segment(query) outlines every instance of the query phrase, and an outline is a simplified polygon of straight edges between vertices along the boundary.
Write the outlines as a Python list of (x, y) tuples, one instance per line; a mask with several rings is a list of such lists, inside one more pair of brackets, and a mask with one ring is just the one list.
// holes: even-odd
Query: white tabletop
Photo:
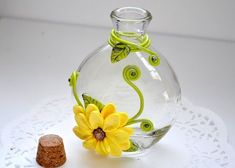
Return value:
[[(75, 25), (67, 25), (21, 20), (2, 18), (0, 21), (0, 100), (0, 132), (8, 122), (28, 112), (38, 102), (50, 96), (59, 95), (67, 95), (71, 94), (67, 80), (71, 72), (76, 69), (84, 57), (107, 40), (109, 33), (108, 29)], [(233, 130), (235, 127), (235, 86), (235, 43), (226, 41), (217, 41), (206, 39), (195, 38), (158, 34), (150, 34), (154, 45), (159, 51), (165, 55), (175, 70), (182, 88), (182, 94), (195, 104), (208, 108), (217, 113), (224, 121), (228, 129), (229, 139), (230, 143), (235, 147), (235, 135)]]

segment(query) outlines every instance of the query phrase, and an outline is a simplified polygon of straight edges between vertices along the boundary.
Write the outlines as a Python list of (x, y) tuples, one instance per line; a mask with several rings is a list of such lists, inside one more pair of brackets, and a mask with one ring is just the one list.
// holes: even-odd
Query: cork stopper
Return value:
[(57, 135), (50, 134), (48, 135), (42, 136), (39, 140), (38, 149), (36, 159), (37, 163), (43, 167), (48, 168), (53, 168), (61, 166), (65, 163), (66, 159), (66, 155), (65, 153), (64, 146), (62, 138)]

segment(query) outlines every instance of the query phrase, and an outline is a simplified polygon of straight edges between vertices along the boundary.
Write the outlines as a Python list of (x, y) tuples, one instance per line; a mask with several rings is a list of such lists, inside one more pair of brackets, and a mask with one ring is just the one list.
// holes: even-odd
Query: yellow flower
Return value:
[(117, 112), (114, 104), (110, 103), (105, 105), (101, 112), (99, 110), (97, 106), (93, 104), (89, 104), (85, 110), (80, 105), (75, 105), (73, 109), (75, 115), (75, 119), (78, 125), (73, 128), (74, 133), (81, 139), (84, 140), (83, 146), (88, 149), (95, 150), (99, 154), (104, 155), (121, 156), (123, 150), (126, 150), (130, 148), (130, 137), (133, 133), (133, 129), (125, 126), (128, 120), (128, 115), (124, 112)]

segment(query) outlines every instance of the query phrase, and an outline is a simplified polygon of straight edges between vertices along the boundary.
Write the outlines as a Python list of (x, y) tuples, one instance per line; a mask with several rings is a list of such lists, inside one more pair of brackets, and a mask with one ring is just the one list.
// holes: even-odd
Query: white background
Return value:
[(55, 22), (77, 23), (82, 24), (106, 27), (110, 25), (109, 12), (118, 7), (127, 6), (138, 6), (150, 10), (154, 18), (151, 24), (150, 31), (157, 32), (204, 37), (214, 38), (230, 40), (235, 40), (235, 0), (127, 0), (120, 0), (116, 1), (110, 0), (100, 0), (96, 1), (92, 0), (17, 0), (0, 0), (0, 15), (5, 16), (21, 17), (52, 21)]
[(182, 88), (182, 94), (194, 103), (211, 109), (215, 112), (224, 120), (229, 132), (229, 140), (235, 147), (235, 136), (234, 132), (235, 124), (235, 70), (234, 66), (235, 58), (235, 1), (231, 0), (199, 0), (195, 1), (191, 0), (131, 0), (127, 2), (123, 0), (118, 1), (104, 0), (94, 1), (88, 0), (84, 1), (74, 0), (0, 0), (0, 48), (0, 131), (10, 121), (26, 113), (39, 101), (51, 95), (60, 95), (70, 94), (70, 90), (67, 83), (67, 79), (72, 71), (77, 68), (83, 58), (94, 49), (107, 40), (111, 25), (109, 15), (110, 11), (117, 7), (126, 6), (139, 6), (150, 10), (153, 16), (153, 20), (149, 28), (154, 46), (167, 57), (177, 74)]

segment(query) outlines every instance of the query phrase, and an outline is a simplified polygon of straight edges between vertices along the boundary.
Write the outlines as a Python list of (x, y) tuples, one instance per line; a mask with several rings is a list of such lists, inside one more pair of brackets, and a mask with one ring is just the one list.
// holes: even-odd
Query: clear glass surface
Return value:
[[(149, 148), (162, 138), (155, 134), (160, 129), (173, 124), (176, 116), (178, 104), (180, 103), (181, 96), (181, 92), (179, 84), (175, 74), (165, 57), (151, 46), (150, 49), (156, 52), (160, 58), (161, 62), (159, 66), (153, 67), (148, 61), (149, 54), (142, 52), (132, 52), (124, 59), (116, 63), (111, 63), (111, 54), (113, 47), (106, 43), (88, 56), (87, 56), (81, 64), (78, 69), (80, 73), (77, 86), (79, 95), (85, 93), (97, 99), (105, 104), (111, 102), (115, 103), (117, 107), (117, 111), (127, 112), (129, 116), (135, 115), (139, 108), (140, 104), (138, 95), (124, 80), (122, 74), (124, 68), (128, 65), (137, 65), (141, 71), (141, 77), (133, 83), (141, 90), (144, 97), (144, 110), (140, 117), (142, 118), (151, 119), (154, 125), (154, 130), (150, 132), (145, 132), (141, 130), (138, 123), (131, 125), (135, 128), (135, 132), (131, 139), (139, 148), (139, 150), (135, 152), (126, 152), (125, 155), (129, 156), (143, 153), (145, 149)], [(152, 17), (148, 11), (138, 8), (128, 7), (130, 8), (121, 8), (114, 10), (111, 14), (112, 21), (116, 32), (134, 32), (139, 34), (140, 36), (145, 34), (145, 30)], [(122, 35), (122, 38), (136, 43), (139, 42), (135, 38)]]

